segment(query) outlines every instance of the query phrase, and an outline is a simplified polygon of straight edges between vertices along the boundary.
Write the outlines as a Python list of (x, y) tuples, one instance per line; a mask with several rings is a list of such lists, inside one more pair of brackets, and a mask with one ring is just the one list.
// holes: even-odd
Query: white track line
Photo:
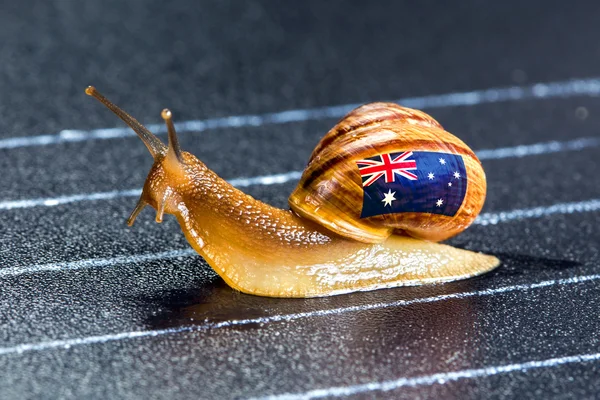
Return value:
[(600, 137), (585, 137), (566, 141), (555, 141), (543, 142), (527, 145), (523, 145), (493, 149), (477, 150), (476, 154), (480, 160), (495, 160), (509, 158), (519, 158), (528, 156), (548, 154), (567, 151), (578, 151), (588, 148), (592, 148), (600, 146)]
[(592, 212), (600, 210), (600, 199), (594, 199), (586, 201), (565, 203), (560, 203), (544, 207), (538, 207), (494, 213), (484, 213), (479, 215), (474, 224), (481, 225), (493, 225), (504, 222), (534, 218), (539, 218), (556, 214), (569, 214), (587, 212)]
[[(41, 264), (22, 267), (14, 267), (0, 268), (0, 278), (16, 276), (29, 273), (46, 272), (68, 270), (74, 270), (92, 267), (101, 267), (165, 259), (192, 256), (197, 254), (191, 249), (181, 249), (179, 250), (173, 250), (157, 253), (151, 253), (100, 259), (87, 259), (70, 262), (62, 262), (47, 264)], [(593, 199), (587, 201), (567, 203), (560, 203), (545, 207), (539, 207), (524, 209), (520, 209), (495, 213), (482, 213), (474, 222), (475, 225), (495, 225), (500, 223), (533, 218), (540, 218), (556, 214), (567, 214), (600, 211), (600, 199)]]
[(112, 258), (103, 258), (87, 259), (70, 262), (62, 262), (47, 264), (41, 264), (22, 267), (10, 267), (0, 269), (0, 278), (5, 277), (15, 276), (32, 273), (75, 270), (87, 268), (97, 268), (124, 264), (139, 263), (160, 260), (165, 260), (174, 258), (187, 257), (198, 254), (192, 249), (183, 249), (179, 250), (174, 250), (156, 253), (150, 253), (116, 257)]
[(404, 387), (427, 386), (437, 384), (442, 384), (463, 379), (472, 379), (514, 372), (525, 372), (532, 369), (551, 368), (567, 364), (590, 362), (600, 360), (600, 353), (578, 355), (561, 357), (504, 365), (439, 373), (414, 377), (348, 386), (342, 386), (312, 390), (302, 393), (290, 393), (254, 398), (264, 400), (302, 400), (329, 397), (351, 396), (357, 394), (376, 391), (381, 392), (389, 391)]
[(124, 332), (111, 334), (25, 344), (9, 347), (0, 347), (0, 355), (37, 351), (41, 351), (60, 348), (69, 348), (74, 346), (107, 342), (145, 337), (154, 337), (185, 332), (199, 331), (224, 328), (243, 325), (280, 322), (287, 322), (314, 317), (319, 317), (394, 307), (403, 307), (417, 304), (430, 303), (455, 299), (462, 299), (480, 296), (487, 296), (520, 291), (526, 291), (556, 286), (577, 284), (599, 280), (600, 275), (587, 275), (555, 280), (548, 280), (530, 284), (513, 285), (498, 288), (456, 293), (409, 300), (402, 300), (386, 303), (378, 303), (290, 314), (282, 314), (256, 318), (224, 321), (215, 323), (209, 323), (156, 330)]
[(88, 201), (108, 200), (123, 197), (138, 197), (141, 193), (141, 189), (131, 189), (131, 190), (100, 192), (95, 193), (71, 195), (48, 198), (44, 198), (4, 201), (0, 202), (0, 210), (7, 210), (42, 206), (49, 207), (56, 206), (64, 204)]
[[(600, 138), (585, 137), (568, 141), (554, 141), (494, 149), (484, 149), (476, 152), (480, 160), (495, 160), (507, 158), (514, 158), (568, 151), (576, 151), (600, 146)], [(102, 192), (45, 198), (0, 201), (0, 210), (8, 210), (44, 206), (48, 207), (71, 203), (87, 201), (108, 200), (123, 197), (137, 197), (141, 194), (141, 189), (136, 189), (117, 191)], [(266, 185), (281, 184), (299, 179), (303, 171), (291, 171), (285, 173), (245, 178), (236, 178), (229, 181), (232, 185), (240, 188), (256, 185)]]
[[(584, 96), (600, 96), (600, 78), (589, 78), (536, 84), (528, 86), (518, 86), (488, 89), (400, 99), (395, 102), (407, 107), (420, 109), (472, 105), (529, 99), (544, 99), (561, 97)], [(201, 120), (186, 121), (174, 124), (179, 132), (199, 132), (211, 129), (226, 128), (254, 127), (272, 124), (280, 124), (332, 118), (340, 118), (360, 104), (346, 104), (341, 105), (309, 109), (301, 109), (272, 113), (252, 115), (243, 115)], [(0, 140), (0, 149), (8, 149), (33, 146), (42, 146), (70, 142), (75, 142), (136, 136), (129, 128), (120, 127), (91, 130), (64, 130), (56, 134), (49, 134), (36, 136), (14, 137)], [(152, 124), (146, 127), (157, 134), (167, 133), (163, 124)]]

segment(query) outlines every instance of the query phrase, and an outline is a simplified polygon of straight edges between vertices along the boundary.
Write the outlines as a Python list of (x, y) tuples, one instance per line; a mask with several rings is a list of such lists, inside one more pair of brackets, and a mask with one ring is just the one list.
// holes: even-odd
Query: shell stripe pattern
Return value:
[[(351, 112), (327, 133), (316, 147), (298, 185), (288, 200), (292, 210), (301, 216), (312, 220), (342, 236), (365, 242), (382, 242), (393, 233), (409, 235), (416, 238), (437, 241), (446, 239), (459, 233), (471, 224), (483, 206), (486, 190), (485, 176), (480, 162), (472, 150), (462, 141), (442, 128), (432, 117), (420, 111), (408, 109), (392, 103), (373, 103), (358, 108)], [(357, 162), (386, 154), (399, 155), (405, 152), (422, 155), (427, 152), (449, 155), (461, 160), (464, 166), (464, 174), (460, 171), (461, 176), (468, 176), (468, 181), (464, 180), (464, 199), (453, 213), (440, 214), (428, 212), (407, 211), (376, 214), (362, 218), (364, 198), (363, 180)], [(383, 198), (379, 196), (378, 201), (383, 205)], [(434, 171), (422, 171), (426, 174)], [(411, 196), (420, 196), (418, 192)], [(429, 179), (426, 175), (421, 179)]]
[(402, 120), (409, 123), (417, 125), (442, 127), (437, 121), (427, 114), (419, 110), (410, 109), (399, 106), (394, 103), (386, 103), (378, 102), (361, 106), (352, 111), (348, 114), (335, 126), (326, 134), (314, 149), (309, 162), (325, 148), (330, 145), (338, 138), (349, 132), (354, 132), (359, 128), (363, 130), (386, 122)]

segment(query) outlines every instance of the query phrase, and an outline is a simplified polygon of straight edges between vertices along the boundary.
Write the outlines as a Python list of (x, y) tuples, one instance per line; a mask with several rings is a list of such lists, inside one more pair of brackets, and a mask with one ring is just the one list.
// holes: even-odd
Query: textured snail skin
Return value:
[[(169, 132), (169, 143), (168, 147), (134, 119), (98, 93), (92, 86), (85, 91), (103, 103), (131, 127), (145, 143), (155, 160), (145, 183), (141, 197), (128, 222), (130, 226), (144, 207), (149, 204), (157, 210), (156, 221), (161, 223), (164, 213), (175, 215), (189, 243), (231, 287), (245, 293), (274, 297), (313, 297), (392, 287), (451, 281), (470, 277), (484, 273), (498, 266), (500, 261), (495, 257), (396, 234), (389, 236), (392, 228), (384, 227), (385, 235), (374, 235), (374, 244), (344, 236), (331, 229), (331, 224), (320, 224), (291, 210), (282, 210), (263, 203), (241, 192), (220, 178), (191, 154), (180, 150), (169, 110), (164, 110), (162, 114)], [(348, 134), (332, 130), (320, 144), (309, 166), (319, 162), (319, 157)]]

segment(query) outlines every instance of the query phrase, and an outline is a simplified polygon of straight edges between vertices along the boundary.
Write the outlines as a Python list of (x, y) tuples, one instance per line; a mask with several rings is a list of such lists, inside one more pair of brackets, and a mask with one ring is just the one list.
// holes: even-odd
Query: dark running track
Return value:
[[(449, 6), (392, 2), (166, 2), (130, 1), (13, 2), (0, 5), (0, 399), (46, 398), (87, 399), (124, 398), (321, 398), (594, 398), (600, 389), (600, 299), (600, 161), (600, 53), (595, 40), (600, 34), (598, 2), (470, 2)], [(449, 242), (456, 246), (496, 254), (504, 263), (496, 272), (471, 280), (436, 286), (394, 289), (309, 300), (273, 300), (243, 295), (230, 290), (188, 246), (173, 218), (158, 226), (148, 209), (131, 229), (124, 224), (152, 161), (143, 145), (109, 113), (82, 93), (91, 83), (146, 124), (160, 123), (160, 109), (169, 106), (182, 127), (181, 145), (249, 194), (283, 208), (314, 145), (352, 103), (404, 99), (404, 104), (421, 106), (481, 154), (489, 181), (488, 200), (479, 223)]]

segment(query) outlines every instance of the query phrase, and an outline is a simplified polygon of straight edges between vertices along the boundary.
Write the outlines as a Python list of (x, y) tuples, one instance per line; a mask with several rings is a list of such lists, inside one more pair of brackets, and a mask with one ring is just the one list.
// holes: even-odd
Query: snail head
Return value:
[(180, 188), (185, 188), (191, 178), (190, 174), (197, 175), (203, 171), (207, 170), (206, 166), (191, 154), (181, 150), (172, 119), (171, 110), (165, 109), (160, 113), (166, 124), (168, 135), (168, 146), (163, 145), (162, 141), (134, 118), (99, 93), (92, 85), (85, 89), (85, 93), (97, 99), (133, 129), (146, 146), (154, 159), (154, 162), (145, 182), (141, 196), (136, 206), (127, 221), (128, 226), (132, 226), (136, 218), (147, 204), (157, 209), (156, 222), (162, 222), (164, 213), (175, 213), (180, 203)]

